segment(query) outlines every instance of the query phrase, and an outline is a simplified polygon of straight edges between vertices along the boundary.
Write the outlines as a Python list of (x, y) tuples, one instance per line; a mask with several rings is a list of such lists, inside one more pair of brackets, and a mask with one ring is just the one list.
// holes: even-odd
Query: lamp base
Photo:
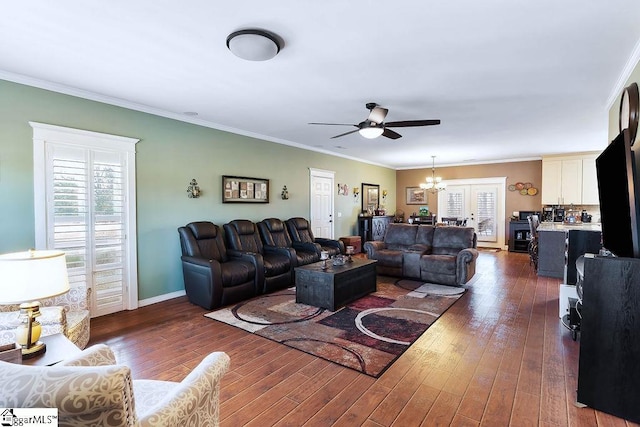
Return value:
[(30, 348), (22, 347), (22, 359), (29, 359), (40, 355), (46, 353), (46, 344), (40, 341), (38, 341), (34, 344)]

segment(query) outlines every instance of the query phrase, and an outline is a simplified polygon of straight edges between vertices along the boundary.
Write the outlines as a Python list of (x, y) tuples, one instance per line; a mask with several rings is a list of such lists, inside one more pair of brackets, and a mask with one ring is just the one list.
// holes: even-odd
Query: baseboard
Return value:
[(142, 300), (138, 300), (138, 307), (141, 307), (161, 302), (179, 297), (186, 295), (185, 289), (180, 291), (177, 291)]

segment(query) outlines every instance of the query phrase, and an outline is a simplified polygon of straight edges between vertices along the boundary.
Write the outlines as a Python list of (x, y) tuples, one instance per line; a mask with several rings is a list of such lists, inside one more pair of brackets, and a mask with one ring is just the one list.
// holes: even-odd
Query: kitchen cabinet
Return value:
[(542, 163), (542, 189), (541, 200), (544, 205), (566, 205), (570, 204), (583, 205), (599, 205), (595, 164), (595, 158), (600, 153), (586, 153), (574, 156), (552, 157), (544, 157)]

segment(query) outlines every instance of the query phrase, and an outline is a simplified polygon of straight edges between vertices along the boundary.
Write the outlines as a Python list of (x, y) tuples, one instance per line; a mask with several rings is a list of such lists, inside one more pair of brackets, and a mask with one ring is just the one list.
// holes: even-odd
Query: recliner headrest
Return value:
[(294, 225), (296, 229), (301, 230), (308, 229), (309, 227), (309, 222), (304, 218), (298, 217), (294, 217), (296, 218), (291, 218), (287, 221), (290, 222)]
[(218, 227), (214, 224), (210, 222), (206, 221), (195, 222), (189, 223), (186, 227), (191, 230), (194, 236), (197, 240), (213, 238), (217, 236), (218, 231)]
[(238, 233), (238, 234), (243, 235), (254, 234), (255, 230), (254, 225), (254, 223), (248, 220), (235, 220), (230, 222), (230, 225), (234, 227)]
[(274, 218), (269, 218), (262, 221), (267, 227), (271, 232), (283, 232), (285, 228), (283, 223), (280, 219)]

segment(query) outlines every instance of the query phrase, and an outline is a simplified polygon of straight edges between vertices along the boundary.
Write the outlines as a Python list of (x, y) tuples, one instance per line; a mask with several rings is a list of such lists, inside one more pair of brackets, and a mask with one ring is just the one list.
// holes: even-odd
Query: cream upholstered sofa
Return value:
[(229, 365), (229, 357), (223, 352), (210, 353), (181, 383), (150, 380), (132, 380), (130, 369), (126, 366), (117, 364), (114, 354), (104, 343), (89, 347), (77, 356), (50, 367), (30, 366), (0, 362), (0, 377), (4, 383), (0, 390), (0, 407), (40, 408), (47, 407), (58, 407), (59, 426), (219, 426), (219, 404), (220, 382)]
[[(84, 284), (72, 284), (69, 292), (55, 297), (40, 300), (41, 306), (41, 316), (36, 319), (42, 326), (42, 335), (46, 336), (58, 333), (62, 333), (81, 349), (85, 348), (90, 338), (90, 320), (89, 303), (91, 292)], [(15, 328), (18, 324), (19, 304), (0, 305), (0, 343), (15, 342)]]

